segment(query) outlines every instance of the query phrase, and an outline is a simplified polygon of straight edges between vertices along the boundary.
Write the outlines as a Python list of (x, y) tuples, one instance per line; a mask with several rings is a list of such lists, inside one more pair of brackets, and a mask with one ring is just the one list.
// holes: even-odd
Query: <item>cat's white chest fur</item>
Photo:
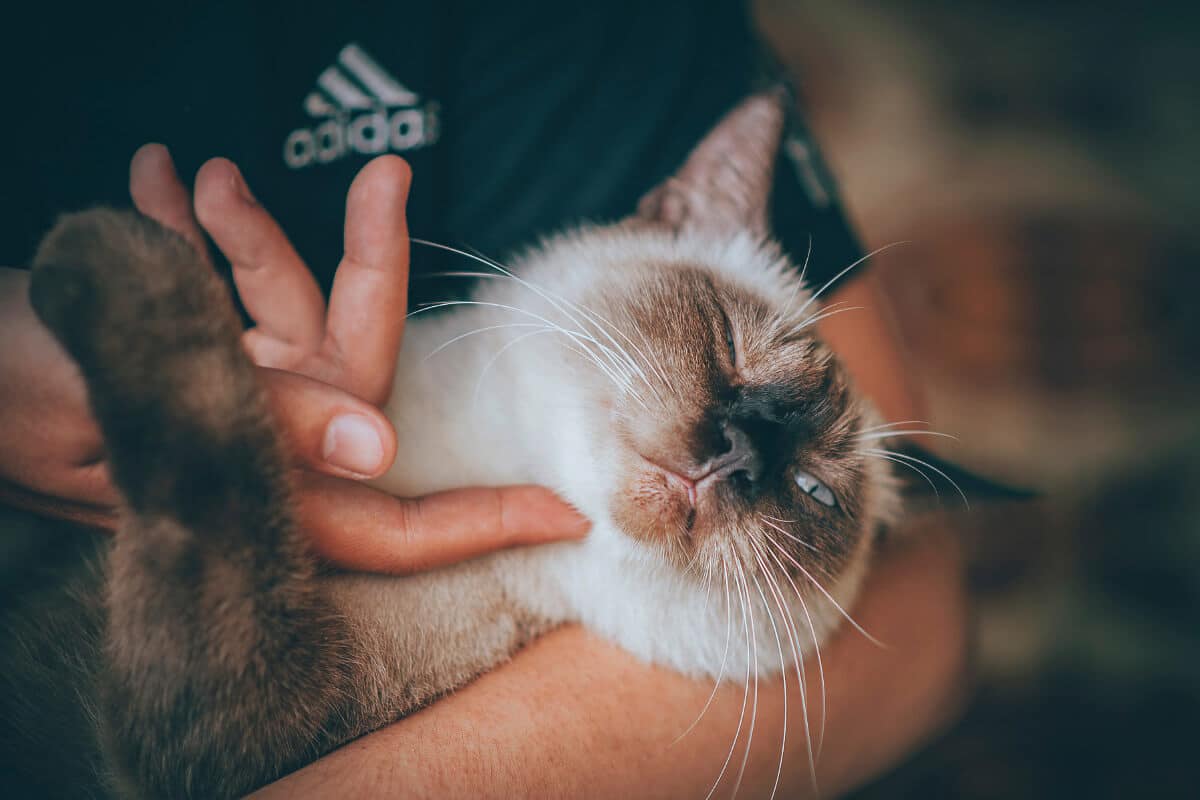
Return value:
[[(577, 621), (644, 659), (693, 675), (742, 679), (754, 673), (774, 673), (793, 660), (792, 642), (804, 654), (811, 648), (811, 634), (803, 621), (800, 630), (786, 629), (775, 597), (768, 597), (770, 616), (752, 583), (747, 598), (735, 576), (717, 586), (707, 586), (696, 580), (681, 577), (676, 570), (633, 552), (616, 531), (594, 531), (586, 542), (550, 547), (527, 557), (526, 565), (550, 577), (562, 606)], [(514, 583), (524, 580), (520, 571), (512, 572)], [(536, 603), (539, 598), (526, 595), (525, 600)], [(792, 603), (785, 603), (790, 618)], [(522, 590), (513, 586), (514, 595)]]

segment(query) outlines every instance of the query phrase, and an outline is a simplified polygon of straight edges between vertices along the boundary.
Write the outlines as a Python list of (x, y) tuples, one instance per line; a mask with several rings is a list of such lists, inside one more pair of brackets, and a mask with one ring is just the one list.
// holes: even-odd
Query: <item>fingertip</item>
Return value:
[(411, 166), (402, 158), (395, 155), (383, 155), (375, 158), (360, 170), (352, 182), (347, 199), (347, 220), (358, 217), (360, 209), (367, 211), (367, 216), (374, 218), (381, 214), (389, 220), (404, 223), (404, 216), (412, 175)]
[(412, 177), (412, 170), (407, 161), (398, 155), (386, 154), (372, 159), (359, 173), (352, 185), (351, 192), (356, 185), (363, 184), (379, 185), (394, 190), (399, 191), (402, 196), (406, 196), (411, 185)]
[(224, 211), (232, 204), (256, 203), (239, 169), (231, 160), (221, 157), (215, 157), (205, 162), (196, 173), (194, 191), (194, 202), (197, 216), (206, 227), (212, 223), (220, 220)]
[(164, 144), (153, 142), (144, 144), (136, 150), (130, 161), (130, 182), (131, 190), (144, 179), (160, 174), (164, 168), (174, 171), (173, 161), (168, 149)]
[(532, 485), (509, 487), (505, 505), (505, 517), (503, 527), (518, 532), (521, 539), (531, 542), (582, 538), (590, 532), (592, 525), (590, 520), (547, 487)]
[(129, 191), (135, 205), (142, 213), (152, 216), (164, 213), (174, 213), (181, 202), (186, 202), (186, 192), (179, 181), (172, 158), (166, 146), (160, 143), (148, 143), (141, 146), (131, 158), (129, 168)]

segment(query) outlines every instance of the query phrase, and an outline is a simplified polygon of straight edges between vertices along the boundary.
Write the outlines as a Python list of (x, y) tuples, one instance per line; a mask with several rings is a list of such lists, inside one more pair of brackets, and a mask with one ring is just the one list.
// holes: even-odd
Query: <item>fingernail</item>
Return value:
[(364, 416), (351, 414), (336, 417), (327, 425), (323, 445), (323, 457), (331, 465), (362, 476), (374, 475), (381, 469), (384, 453), (383, 444), (374, 424)]

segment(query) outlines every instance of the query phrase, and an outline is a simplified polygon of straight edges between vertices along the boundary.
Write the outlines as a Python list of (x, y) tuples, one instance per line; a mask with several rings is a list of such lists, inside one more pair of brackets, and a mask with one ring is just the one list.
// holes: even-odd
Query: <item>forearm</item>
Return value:
[[(739, 725), (744, 690), (726, 683), (698, 725), (676, 745), (671, 743), (689, 727), (706, 703), (713, 685), (648, 666), (581, 629), (572, 627), (541, 639), (509, 664), (420, 713), (350, 745), (263, 791), (262, 796), (327, 795), (430, 797), (466, 796), (677, 797), (704, 796), (717, 778)], [(961, 553), (952, 536), (938, 530), (883, 558), (853, 616), (887, 646), (883, 650), (846, 626), (823, 650), (828, 719), (817, 777), (825, 797), (842, 792), (892, 763), (939, 726), (958, 703), (965, 673), (966, 622)], [(755, 733), (741, 792), (746, 797), (767, 795), (775, 778), (785, 709), (782, 682), (777, 679), (760, 685)], [(780, 796), (803, 796), (810, 791), (799, 688), (793, 675), (787, 688), (787, 749)], [(809, 707), (814, 739), (819, 729), (820, 694), (814, 657), (807, 662)], [(723, 784), (730, 791), (745, 747), (749, 709)]]

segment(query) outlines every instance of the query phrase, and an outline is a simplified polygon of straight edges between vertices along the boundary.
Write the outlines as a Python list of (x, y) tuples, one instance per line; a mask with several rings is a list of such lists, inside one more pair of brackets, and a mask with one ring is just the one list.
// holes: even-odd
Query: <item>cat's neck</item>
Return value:
[(578, 425), (572, 417), (579, 410), (577, 399), (564, 394), (573, 390), (554, 378), (564, 357), (562, 349), (542, 336), (515, 341), (533, 329), (510, 326), (514, 314), (491, 307), (460, 306), (410, 319), (397, 373), (401, 377), (385, 410), (396, 428), (399, 449), (392, 469), (376, 483), (391, 493), (412, 496), (454, 487), (499, 485), (530, 482), (552, 483)]

